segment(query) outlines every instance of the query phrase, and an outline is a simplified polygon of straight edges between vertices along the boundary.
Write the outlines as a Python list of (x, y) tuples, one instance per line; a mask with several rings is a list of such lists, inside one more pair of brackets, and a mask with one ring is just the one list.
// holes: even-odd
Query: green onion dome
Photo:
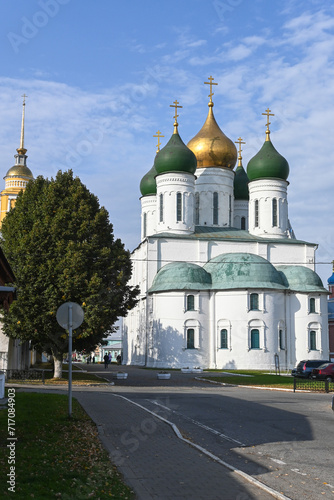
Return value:
[(270, 140), (266, 140), (260, 150), (249, 162), (247, 168), (247, 174), (250, 181), (258, 179), (269, 178), (275, 178), (287, 180), (289, 173), (289, 165), (286, 159), (281, 155), (278, 152), (273, 145)]
[(172, 172), (186, 172), (194, 174), (197, 167), (197, 162), (195, 154), (185, 145), (177, 132), (174, 132), (167, 144), (157, 153), (154, 164), (157, 174)]
[(153, 167), (145, 174), (140, 183), (140, 189), (142, 196), (156, 195), (157, 189), (155, 177), (157, 174), (157, 172), (153, 164)]
[(238, 165), (238, 166), (235, 172), (234, 185), (234, 196), (235, 200), (249, 200), (249, 195), (248, 184), (249, 180), (247, 175), (242, 165)]

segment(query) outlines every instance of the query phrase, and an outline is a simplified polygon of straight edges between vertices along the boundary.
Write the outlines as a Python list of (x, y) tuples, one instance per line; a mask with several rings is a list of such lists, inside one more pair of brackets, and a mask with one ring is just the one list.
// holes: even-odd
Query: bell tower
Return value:
[(25, 100), (27, 96), (24, 93), (23, 97), (23, 104), (21, 128), (20, 146), (16, 149), (18, 154), (14, 155), (15, 161), (15, 165), (8, 170), (4, 178), (5, 182), (5, 189), (0, 194), (0, 228), (4, 218), (9, 210), (15, 206), (16, 199), (20, 191), (25, 188), (28, 182), (33, 179), (33, 174), (27, 166), (27, 156), (26, 154), (27, 150), (24, 146), (25, 107)]

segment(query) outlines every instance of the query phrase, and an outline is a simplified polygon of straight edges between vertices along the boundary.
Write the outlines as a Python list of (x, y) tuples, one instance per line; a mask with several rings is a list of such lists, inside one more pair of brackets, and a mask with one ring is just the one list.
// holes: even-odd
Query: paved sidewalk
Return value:
[(272, 500), (273, 496), (210, 458), (181, 440), (176, 435), (171, 426), (111, 391), (76, 391), (74, 395), (98, 427), (101, 439), (112, 461), (123, 475), (125, 481), (135, 492), (138, 500), (243, 500)]

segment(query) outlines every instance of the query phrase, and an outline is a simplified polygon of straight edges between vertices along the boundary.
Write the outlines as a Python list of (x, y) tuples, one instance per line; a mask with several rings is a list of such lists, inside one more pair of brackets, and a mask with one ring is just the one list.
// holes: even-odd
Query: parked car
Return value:
[(330, 363), (328, 362), (312, 370), (312, 377), (316, 379), (320, 379), (324, 380), (324, 379), (330, 382), (334, 381), (334, 363)]
[(303, 378), (312, 378), (312, 370), (324, 364), (330, 362), (327, 360), (303, 360), (298, 363), (298, 364), (296, 368), (292, 369), (291, 374), (293, 376)]

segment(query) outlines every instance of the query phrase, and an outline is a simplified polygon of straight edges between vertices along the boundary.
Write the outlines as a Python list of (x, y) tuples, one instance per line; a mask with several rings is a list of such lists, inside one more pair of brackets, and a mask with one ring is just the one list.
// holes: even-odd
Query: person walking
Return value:
[(108, 368), (109, 361), (109, 357), (107, 353), (105, 354), (103, 360), (104, 358), (104, 367), (105, 369)]

